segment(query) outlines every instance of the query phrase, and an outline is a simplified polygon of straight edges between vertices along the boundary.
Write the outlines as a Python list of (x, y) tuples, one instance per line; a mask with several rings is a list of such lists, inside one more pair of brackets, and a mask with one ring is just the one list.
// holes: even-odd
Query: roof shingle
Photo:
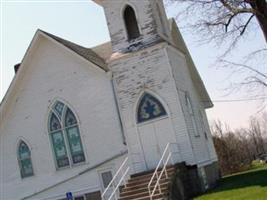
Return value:
[(95, 64), (105, 71), (109, 71), (109, 70), (105, 61), (105, 60), (92, 50), (93, 49), (83, 47), (67, 40), (61, 38), (52, 34), (48, 33), (44, 31), (40, 31), (43, 33), (53, 39), (60, 43), (66, 47), (70, 49), (87, 60)]

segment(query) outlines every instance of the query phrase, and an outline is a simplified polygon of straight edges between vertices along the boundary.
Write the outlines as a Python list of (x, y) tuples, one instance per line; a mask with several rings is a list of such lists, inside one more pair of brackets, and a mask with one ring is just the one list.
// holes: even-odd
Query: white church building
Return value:
[[(37, 31), (21, 63), (15, 66), (16, 74), (0, 106), (0, 157), (0, 200), (52, 200), (73, 199), (77, 200), (126, 199), (175, 199), (166, 185), (157, 190), (164, 178), (171, 184), (170, 177), (178, 177), (184, 189), (178, 188), (179, 192), (184, 194), (191, 183), (202, 191), (213, 185), (219, 177), (217, 159), (205, 111), (213, 105), (174, 20), (167, 19), (162, 0), (93, 0), (104, 9), (111, 41), (92, 48), (83, 47), (41, 30)], [(180, 168), (171, 166), (183, 166), (184, 176)]]

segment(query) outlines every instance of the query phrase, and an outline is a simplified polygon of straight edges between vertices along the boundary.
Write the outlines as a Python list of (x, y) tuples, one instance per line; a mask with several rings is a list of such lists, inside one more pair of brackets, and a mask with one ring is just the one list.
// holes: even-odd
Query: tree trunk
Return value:
[(267, 44), (267, 4), (265, 0), (254, 0), (249, 2), (252, 8), (256, 11), (256, 17), (258, 21), (264, 35)]

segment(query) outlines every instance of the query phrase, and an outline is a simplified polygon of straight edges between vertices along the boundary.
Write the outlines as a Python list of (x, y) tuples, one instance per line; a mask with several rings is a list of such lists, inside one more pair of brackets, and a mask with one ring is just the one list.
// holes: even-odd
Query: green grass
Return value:
[(247, 171), (240, 173), (235, 174), (228, 176), (222, 178), (217, 188), (210, 191), (205, 194), (193, 199), (198, 200), (267, 200), (267, 164), (254, 163), (251, 169)]

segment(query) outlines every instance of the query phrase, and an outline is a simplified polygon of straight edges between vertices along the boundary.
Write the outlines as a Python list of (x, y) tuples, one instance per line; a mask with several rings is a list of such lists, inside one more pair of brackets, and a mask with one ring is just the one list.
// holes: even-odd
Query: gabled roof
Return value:
[[(90, 48), (83, 47), (79, 45), (54, 35), (38, 29), (35, 34), (24, 56), (20, 66), (9, 87), (5, 95), (0, 103), (0, 114), (2, 114), (4, 108), (10, 98), (12, 92), (16, 86), (18, 81), (22, 75), (23, 68), (25, 68), (25, 64), (24, 66), (25, 61), (33, 51), (33, 49), (37, 40), (42, 36), (46, 37), (51, 39), (57, 43), (62, 45), (73, 52), (74, 53), (88, 61), (92, 63), (97, 67), (99, 67), (102, 71), (106, 72), (109, 71), (109, 70), (105, 61), (105, 59), (100, 56)], [(100, 46), (94, 47), (97, 48), (103, 45), (98, 45)]]
[(63, 45), (81, 56), (87, 60), (90, 61), (95, 64), (101, 68), (106, 71), (108, 71), (108, 68), (103, 58), (96, 54), (93, 50), (89, 48), (83, 47), (79, 45), (69, 41), (61, 38), (50, 33), (48, 33), (44, 31), (40, 30), (40, 31)]

